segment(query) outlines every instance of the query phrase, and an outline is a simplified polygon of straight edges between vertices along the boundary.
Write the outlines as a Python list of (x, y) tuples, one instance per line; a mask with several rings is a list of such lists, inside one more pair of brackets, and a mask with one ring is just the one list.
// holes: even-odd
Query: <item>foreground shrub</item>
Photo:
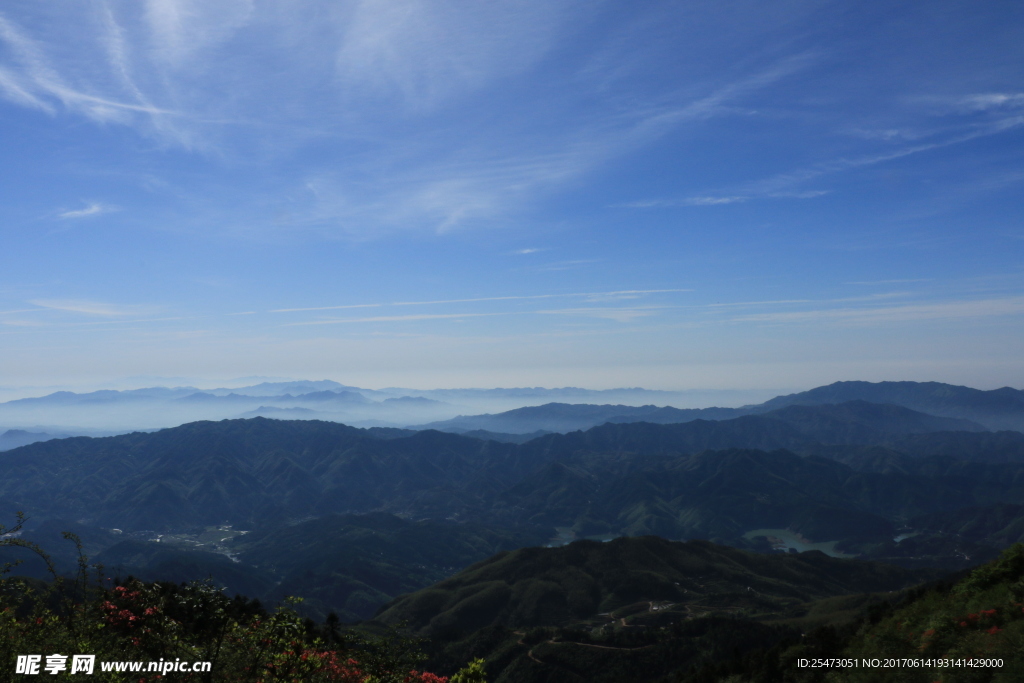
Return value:
[[(34, 680), (29, 668), (51, 680), (81, 680), (75, 655), (94, 656), (94, 672), (100, 680), (144, 683), (159, 680), (254, 683), (447, 683), (448, 678), (417, 670), (422, 659), (417, 642), (394, 631), (376, 638), (338, 627), (336, 618), (321, 626), (301, 617), (294, 609), (295, 600), (268, 612), (257, 602), (238, 596), (230, 598), (206, 581), (180, 585), (131, 579), (114, 580), (98, 575), (90, 579), (90, 568), (81, 552), (78, 575), (71, 579), (57, 575), (45, 551), (17, 537), (24, 521), (21, 515), (13, 528), (0, 527), (0, 546), (21, 546), (38, 554), (49, 566), (54, 579), (48, 583), (10, 578), (11, 565), (0, 568), (0, 680)], [(479, 663), (474, 663), (452, 678), (467, 683), (484, 682)], [(102, 670), (103, 664), (141, 662), (141, 671)], [(148, 671), (149, 662), (159, 662), (160, 672)], [(65, 535), (71, 542), (79, 542), (72, 534)], [(192, 670), (193, 663), (209, 663)]]

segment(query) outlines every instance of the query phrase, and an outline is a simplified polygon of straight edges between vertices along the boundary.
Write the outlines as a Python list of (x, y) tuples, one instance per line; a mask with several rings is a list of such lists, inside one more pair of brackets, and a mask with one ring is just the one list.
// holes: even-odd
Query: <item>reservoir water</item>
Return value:
[(788, 529), (757, 529), (745, 533), (743, 537), (749, 540), (758, 537), (766, 537), (774, 548), (785, 550), (794, 549), (799, 552), (803, 552), (811, 550), (819, 550), (832, 557), (841, 558), (850, 558), (856, 556), (844, 553), (835, 548), (837, 541), (817, 542), (812, 542), (798, 533)]

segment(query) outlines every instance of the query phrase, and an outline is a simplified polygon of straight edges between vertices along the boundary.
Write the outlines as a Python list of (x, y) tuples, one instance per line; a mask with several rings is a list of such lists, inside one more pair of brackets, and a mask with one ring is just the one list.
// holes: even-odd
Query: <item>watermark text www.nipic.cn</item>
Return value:
[[(15, 674), (31, 675), (48, 674), (55, 675), (62, 672), (91, 675), (96, 671), (96, 655), (75, 655), (69, 656), (58, 654), (50, 655), (17, 655)], [(204, 661), (182, 661), (178, 659), (172, 661), (160, 659), (159, 661), (99, 661), (99, 672), (129, 672), (134, 673), (149, 672), (164, 675), (173, 672), (210, 672), (212, 662)]]

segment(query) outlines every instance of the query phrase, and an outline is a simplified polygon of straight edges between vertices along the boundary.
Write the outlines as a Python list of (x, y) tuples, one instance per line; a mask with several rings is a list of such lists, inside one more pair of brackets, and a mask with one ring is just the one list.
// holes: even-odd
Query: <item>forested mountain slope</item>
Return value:
[[(102, 438), (70, 438), (34, 444), (0, 454), (7, 475), (0, 480), (0, 511), (24, 510), (38, 522), (68, 520), (101, 534), (124, 532), (89, 553), (128, 571), (223, 576), (223, 583), (262, 597), (274, 595), (275, 581), (300, 587), (317, 611), (363, 615), (396, 594), (425, 585), (500, 548), (652, 534), (671, 539), (702, 539), (768, 552), (773, 548), (809, 547), (914, 566), (964, 567), (986, 558), (1015, 538), (1021, 523), (1011, 513), (1024, 503), (1024, 435), (1014, 432), (992, 433), (961, 419), (938, 418), (900, 407), (855, 401), (817, 406), (790, 406), (768, 413), (718, 421), (698, 420), (677, 424), (615, 423), (566, 434), (548, 434), (519, 445), (432, 431), (351, 428), (331, 422), (255, 419), (192, 423), (161, 431)], [(303, 536), (309, 539), (293, 565), (272, 559)], [(395, 514), (414, 526), (389, 529), (366, 515)], [(427, 551), (450, 542), (456, 549), (449, 564)], [(205, 537), (230, 527), (224, 539), (211, 546)], [(242, 559), (244, 567), (222, 564), (225, 552)], [(365, 544), (350, 542), (361, 534), (378, 540)], [(456, 536), (439, 522), (462, 525)], [(259, 539), (278, 550), (269, 552), (254, 545)], [(161, 541), (161, 551), (144, 544)], [(328, 522), (346, 514), (348, 522)]]
[(899, 590), (920, 582), (928, 575), (881, 564), (831, 559), (820, 553), (774, 556), (745, 552), (700, 541), (676, 543), (653, 537), (619, 539), (606, 543), (580, 541), (561, 548), (528, 548), (495, 556), (425, 590), (399, 598), (382, 610), (376, 620), (390, 624), (406, 622), (415, 633), (432, 639), (435, 663), (442, 667), (469, 655), (486, 657), (488, 673), (496, 683), (528, 683), (557, 680), (615, 682), (660, 680), (661, 676), (699, 665), (727, 651), (730, 655), (789, 634), (762, 624), (760, 620), (806, 613), (813, 601), (854, 593)]

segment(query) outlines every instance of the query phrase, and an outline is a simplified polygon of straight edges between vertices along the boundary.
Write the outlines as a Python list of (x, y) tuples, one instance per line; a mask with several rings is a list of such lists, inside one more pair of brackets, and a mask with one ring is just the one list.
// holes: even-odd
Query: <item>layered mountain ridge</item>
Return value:
[[(912, 582), (930, 574), (913, 572), (970, 568), (1024, 537), (1024, 432), (993, 429), (992, 404), (1012, 417), (1015, 393), (951, 392), (942, 414), (857, 397), (837, 402), (789, 397), (758, 406), (693, 410), (650, 406), (548, 404), (466, 419), (451, 432), (379, 426), (358, 428), (331, 421), (254, 418), (196, 422), (152, 432), (48, 440), (0, 452), (0, 465), (13, 475), (0, 479), (0, 513), (25, 510), (32, 518), (24, 538), (59, 544), (59, 529), (78, 532), (88, 556), (118, 573), (177, 581), (210, 576), (219, 585), (272, 602), (297, 593), (314, 619), (334, 612), (345, 620), (365, 619), (390, 602), (384, 623), (413, 603), (416, 627), (446, 642), (436, 656), (469, 656), (462, 646), (515, 650), (513, 673), (559, 657), (576, 647), (601, 648), (599, 641), (563, 647), (545, 636), (524, 650), (516, 648), (534, 629), (620, 628), (607, 647), (625, 649), (643, 624), (683, 629), (694, 642), (719, 643), (728, 629), (720, 620), (762, 610), (765, 615), (798, 612), (854, 591), (896, 590), (905, 583), (842, 583), (842, 572), (868, 566), (846, 558), (888, 562), (892, 573)], [(751, 574), (737, 573), (734, 582), (693, 602), (681, 599), (675, 583), (690, 591), (700, 563), (683, 573), (669, 561), (700, 549), (725, 577), (742, 555), (755, 575), (792, 554), (809, 573), (790, 583), (806, 585), (792, 603)], [(559, 557), (562, 551), (584, 558), (568, 581), (541, 572), (517, 589), (517, 580), (491, 577), (460, 584), (448, 578), (470, 565), (520, 567), (507, 558)], [(655, 569), (646, 577), (624, 565), (610, 574), (644, 587), (629, 600), (594, 567), (616, 565), (603, 554), (631, 547)], [(486, 620), (520, 603), (539, 613), (577, 606), (570, 620)], [(843, 382), (828, 392), (878, 392), (879, 386)], [(779, 634), (755, 619), (735, 627), (774, 638)], [(317, 387), (322, 402), (362, 400), (335, 396), (337, 387)], [(297, 409), (262, 398), (265, 408), (285, 417)], [(75, 567), (73, 552), (56, 556), (61, 571)], [(908, 401), (918, 394), (902, 386), (886, 395)], [(654, 641), (637, 647), (672, 648)], [(923, 387), (925, 397), (943, 388)], [(238, 401), (228, 392), (216, 400)]]
[[(635, 388), (594, 391), (574, 388), (550, 389), (437, 390), (363, 389), (324, 380), (269, 383), (232, 389), (154, 388), (121, 391), (105, 390), (82, 394), (63, 392), (0, 403), (0, 425), (20, 432), (35, 432), (34, 441), (69, 434), (98, 435), (164, 427), (195, 421), (263, 416), (329, 420), (364, 427), (435, 429), (456, 433), (503, 434), (502, 440), (522, 442), (522, 435), (573, 431), (611, 422), (679, 423), (698, 419), (719, 420), (769, 412), (791, 405), (824, 405), (860, 400), (872, 403), (895, 405), (940, 417), (967, 419), (993, 430), (1024, 430), (1024, 399), (1020, 390), (1008, 388), (986, 391), (938, 383), (894, 382), (842, 382), (741, 407), (687, 408), (703, 397), (727, 399), (738, 405), (742, 392), (666, 392)], [(25, 444), (23, 437), (0, 438), (0, 450)], [(504, 412), (476, 414), (466, 408), (493, 408)]]

